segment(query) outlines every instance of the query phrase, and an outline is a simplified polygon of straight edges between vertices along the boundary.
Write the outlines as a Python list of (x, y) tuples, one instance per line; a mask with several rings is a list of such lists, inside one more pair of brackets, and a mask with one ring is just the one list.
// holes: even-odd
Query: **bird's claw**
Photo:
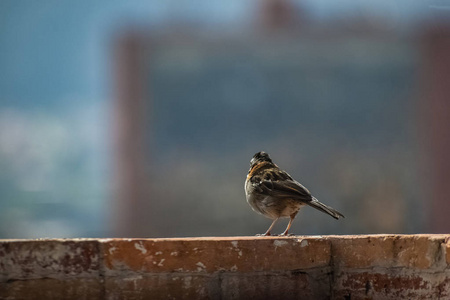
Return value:
[(256, 234), (256, 236), (262, 236), (260, 237), (268, 236), (272, 236), (270, 233), (268, 234)]

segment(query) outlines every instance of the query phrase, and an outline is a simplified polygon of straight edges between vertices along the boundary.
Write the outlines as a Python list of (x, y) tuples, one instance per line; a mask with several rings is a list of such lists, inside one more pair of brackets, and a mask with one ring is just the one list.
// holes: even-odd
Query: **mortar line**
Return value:
[(330, 285), (330, 299), (334, 299), (334, 287), (336, 283), (336, 274), (334, 258), (335, 255), (334, 250), (335, 252), (334, 247), (332, 239), (329, 240), (330, 244), (330, 268), (331, 272)]
[(99, 265), (99, 277), (101, 284), (101, 299), (106, 299), (106, 284), (105, 267), (103, 249), (103, 243), (99, 240), (97, 240), (97, 246)]

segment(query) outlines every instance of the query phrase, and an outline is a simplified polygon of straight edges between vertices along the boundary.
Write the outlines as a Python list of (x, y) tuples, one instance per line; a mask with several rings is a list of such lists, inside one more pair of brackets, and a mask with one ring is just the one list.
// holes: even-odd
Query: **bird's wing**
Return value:
[(302, 185), (293, 179), (289, 174), (275, 166), (275, 167), (263, 169), (258, 169), (259, 172), (253, 176), (250, 177), (250, 181), (252, 185), (256, 192), (264, 194), (275, 197), (280, 197), (282, 198), (287, 197), (300, 200), (304, 202), (308, 202), (312, 200), (312, 197), (309, 191)]
[(263, 180), (260, 184), (263, 191), (271, 196), (280, 197), (291, 197), (296, 199), (300, 199), (303, 201), (311, 201), (312, 197), (309, 191), (303, 186), (299, 183), (295, 181), (291, 180), (276, 181), (268, 180)]
[(308, 189), (295, 180), (287, 173), (278, 169), (273, 168), (266, 170), (260, 174), (251, 177), (250, 182), (255, 192), (276, 198), (290, 198), (306, 204), (318, 210), (328, 214), (337, 219), (344, 216), (334, 209), (320, 202), (312, 196)]
[(301, 201), (308, 202), (312, 200), (311, 193), (302, 185), (298, 182), (292, 179), (287, 173), (283, 172), (282, 173), (278, 172), (276, 180), (274, 180), (273, 176), (265, 176), (259, 180), (253, 183), (255, 187), (258, 191), (273, 197), (287, 197), (300, 200)]

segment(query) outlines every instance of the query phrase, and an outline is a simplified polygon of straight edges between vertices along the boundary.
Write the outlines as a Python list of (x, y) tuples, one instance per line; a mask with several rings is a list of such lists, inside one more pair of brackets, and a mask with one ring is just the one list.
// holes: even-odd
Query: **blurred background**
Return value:
[[(246, 202), (243, 188), (251, 157), (260, 150), (268, 152), (276, 163), (308, 188), (318, 199), (342, 212), (347, 218), (337, 221), (311, 208), (302, 209), (291, 230), (295, 234), (337, 234), (450, 232), (450, 157), (450, 28), (450, 3), (446, 1), (399, 0), (391, 1), (272, 0), (186, 1), (23, 1), (3, 0), (0, 4), (0, 238), (87, 237), (158, 237), (252, 235), (265, 232), (271, 221), (253, 212)], [(274, 232), (283, 232), (286, 221), (278, 224)]]

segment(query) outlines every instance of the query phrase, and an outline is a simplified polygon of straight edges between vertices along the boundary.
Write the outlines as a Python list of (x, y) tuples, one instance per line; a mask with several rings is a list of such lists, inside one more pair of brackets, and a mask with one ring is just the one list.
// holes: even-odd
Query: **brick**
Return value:
[(426, 235), (420, 235), (416, 236), (412, 235), (410, 236), (398, 236), (395, 240), (394, 252), (396, 253), (396, 261), (393, 265), (404, 267), (423, 269), (427, 269), (432, 267), (437, 259), (442, 239), (433, 239)]
[(98, 276), (99, 268), (98, 242), (91, 240), (83, 240), (21, 240), (17, 241), (7, 240), (0, 241), (0, 281), (11, 279), (26, 279), (33, 278), (52, 277), (56, 278), (61, 276), (72, 277), (80, 276), (85, 277), (94, 277)]
[(215, 299), (220, 298), (219, 281), (218, 275), (216, 277), (205, 275), (181, 274), (161, 273), (156, 275), (144, 276), (135, 274), (125, 277), (109, 277), (105, 279), (105, 299), (113, 300), (128, 299), (142, 300), (149, 299)]
[(448, 238), (446, 239), (445, 248), (445, 254), (447, 266), (450, 266), (450, 238)]
[(160, 273), (153, 275), (141, 275), (126, 277), (106, 277), (106, 298), (111, 300), (120, 299), (232, 299), (329, 299), (329, 293), (330, 279), (328, 274), (311, 275), (300, 272), (284, 272), (280, 274), (274, 273), (242, 274), (238, 273), (216, 273), (212, 275)]
[(291, 270), (324, 267), (329, 266), (330, 256), (330, 242), (324, 239), (304, 238), (254, 238), (212, 238), (186, 239), (106, 240), (102, 241), (102, 249), (105, 262), (106, 274), (116, 274), (123, 271), (144, 272), (148, 273), (159, 272), (191, 272), (208, 273), (220, 271), (242, 272)]
[(448, 295), (448, 286), (445, 286), (445, 282), (440, 280), (443, 278), (434, 274), (410, 274), (406, 272), (400, 272), (388, 274), (373, 272), (363, 272), (359, 273), (353, 272), (340, 273), (336, 281), (333, 293), (335, 299), (427, 299), (444, 299), (443, 296)]
[(394, 258), (394, 236), (376, 235), (372, 235), (370, 236), (346, 236), (345, 238), (339, 237), (330, 237), (332, 244), (333, 254), (333, 261), (335, 265), (339, 267), (360, 269), (372, 267), (390, 267)]
[(0, 299), (212, 299), (280, 299), (416, 299), (450, 299), (450, 248), (449, 235), (371, 235), (367, 236), (293, 237), (238, 237), (216, 238), (142, 239), (60, 240), (0, 240)]
[(443, 277), (441, 281), (439, 283), (436, 288), (439, 292), (439, 299), (450, 299), (450, 274), (446, 273), (448, 274), (445, 276), (439, 276), (438, 274), (438, 277)]
[(321, 277), (313, 277), (309, 274), (305, 273), (294, 273), (288, 274), (275, 274), (271, 273), (267, 274), (224, 274), (221, 281), (222, 299), (330, 299), (330, 276), (326, 275)]
[(53, 300), (65, 299), (69, 300), (98, 299), (103, 299), (103, 283), (98, 279), (91, 278), (93, 279), (74, 278), (62, 280), (48, 278), (44, 279), (19, 280), (0, 283), (0, 299), (46, 299)]

